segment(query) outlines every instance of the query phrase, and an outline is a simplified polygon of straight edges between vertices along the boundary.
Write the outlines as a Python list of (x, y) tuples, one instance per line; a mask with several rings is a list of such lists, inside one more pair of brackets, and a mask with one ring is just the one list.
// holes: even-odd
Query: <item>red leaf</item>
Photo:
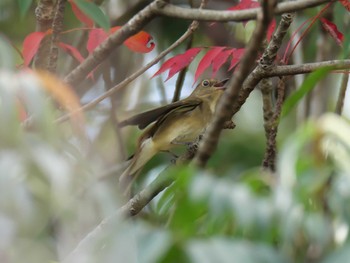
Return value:
[(250, 0), (242, 0), (240, 3), (234, 6), (227, 9), (228, 10), (239, 10), (255, 8), (260, 6), (259, 2), (254, 1)]
[(246, 49), (243, 48), (239, 49), (233, 49), (232, 53), (232, 57), (231, 64), (229, 68), (229, 70), (230, 70), (236, 66), (240, 60), (245, 50)]
[(107, 40), (108, 35), (103, 29), (99, 28), (95, 28), (91, 30), (90, 30), (86, 47), (90, 55), (94, 50), (98, 45), (100, 45), (106, 38)]
[[(253, 8), (260, 7), (260, 3), (255, 1), (249, 0), (242, 0), (242, 1), (238, 3), (238, 4), (227, 9), (232, 11), (237, 10), (249, 9)], [(243, 22), (243, 26), (244, 26), (248, 23), (247, 22), (248, 21)]]
[(76, 59), (80, 63), (84, 61), (85, 59), (78, 50), (74, 47), (70, 45), (66, 44), (62, 42), (59, 42), (58, 45), (61, 48), (66, 52)]
[(198, 79), (200, 75), (202, 75), (205, 70), (210, 66), (217, 55), (225, 49), (225, 47), (212, 47), (203, 57), (199, 63), (197, 69), (195, 73), (195, 77), (194, 81), (195, 83)]
[(329, 33), (339, 46), (342, 46), (342, 43), (344, 39), (344, 35), (340, 32), (338, 30), (336, 25), (330, 21), (324, 18), (320, 18), (320, 19), (325, 30)]
[(349, 0), (339, 0), (340, 3), (349, 11), (350, 11), (350, 4)]
[(81, 11), (78, 7), (74, 2), (73, 0), (69, 0), (70, 5), (71, 3), (72, 10), (78, 20), (85, 24), (88, 27), (92, 28), (94, 25), (94, 21)]
[(153, 77), (158, 75), (169, 69), (170, 69), (168, 76), (166, 80), (170, 79), (172, 76), (187, 66), (188, 66), (201, 50), (203, 48), (193, 48), (189, 49), (185, 52), (181, 54), (175, 56), (165, 61), (158, 71), (151, 77)]
[(267, 32), (267, 40), (270, 41), (273, 33), (274, 33), (274, 31), (276, 27), (276, 20), (274, 19), (270, 22)]
[[(78, 62), (82, 63), (85, 59), (81, 54), (75, 47), (59, 41), (58, 46), (61, 48), (70, 55), (75, 58)], [(94, 81), (94, 72), (96, 68), (90, 72), (87, 76), (87, 78), (89, 78)]]
[[(240, 3), (234, 6), (227, 9), (228, 10), (234, 11), (235, 10), (241, 10), (255, 8), (260, 7), (260, 3), (255, 1), (249, 0), (242, 0)], [(244, 26), (247, 24), (247, 21), (243, 21), (245, 22), (242, 22)]]
[(24, 62), (24, 66), (29, 66), (30, 63), (37, 52), (41, 42), (47, 33), (43, 32), (32, 32), (34, 33), (30, 33), (24, 40), (23, 45), (23, 52), (22, 50)]
[(227, 49), (229, 50), (224, 50), (221, 52), (213, 59), (212, 64), (212, 68), (213, 72), (212, 75), (214, 78), (217, 72), (221, 67), (227, 60), (230, 55), (231, 55), (233, 51), (232, 49)]

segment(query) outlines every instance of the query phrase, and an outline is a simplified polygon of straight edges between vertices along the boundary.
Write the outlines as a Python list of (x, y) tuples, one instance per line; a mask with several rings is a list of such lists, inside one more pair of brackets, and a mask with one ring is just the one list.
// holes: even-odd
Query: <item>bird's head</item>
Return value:
[(191, 96), (200, 96), (198, 97), (211, 95), (218, 94), (222, 95), (221, 94), (225, 89), (226, 88), (225, 85), (229, 79), (220, 80), (216, 79), (205, 79), (200, 82), (192, 93)]

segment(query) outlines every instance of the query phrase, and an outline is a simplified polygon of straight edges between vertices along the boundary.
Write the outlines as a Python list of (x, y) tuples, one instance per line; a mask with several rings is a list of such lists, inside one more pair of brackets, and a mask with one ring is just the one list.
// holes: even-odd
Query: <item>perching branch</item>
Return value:
[(261, 80), (260, 84), (259, 82), (259, 87), (261, 91), (263, 104), (263, 113), (264, 125), (266, 141), (266, 145), (267, 145), (265, 153), (265, 157), (262, 163), (262, 167), (266, 169), (270, 169), (272, 171), (274, 170), (268, 158), (266, 158), (268, 146), (269, 138), (271, 137), (271, 133), (273, 124), (272, 121), (274, 110), (274, 106), (272, 100), (272, 95), (273, 89), (271, 79), (265, 79)]
[(252, 37), (249, 42), (242, 58), (238, 69), (234, 73), (230, 80), (224, 93), (219, 102), (212, 121), (200, 144), (198, 152), (195, 158), (196, 166), (204, 167), (217, 146), (218, 140), (225, 121), (229, 120), (232, 116), (232, 103), (237, 100), (238, 95), (244, 81), (251, 71), (251, 70), (258, 55), (259, 48), (265, 37), (267, 29), (272, 18), (276, 1), (263, 1), (261, 10), (258, 16), (257, 25)]
[(285, 87), (286, 77), (279, 78), (277, 89), (277, 99), (274, 111), (272, 117), (268, 121), (268, 130), (265, 154), (263, 162), (263, 167), (268, 168), (271, 172), (275, 172), (275, 167), (277, 152), (277, 145), (276, 141), (278, 130), (279, 120), (281, 112), (285, 94)]
[(318, 69), (331, 66), (335, 70), (349, 69), (350, 67), (350, 59), (347, 59), (343, 60), (332, 60), (320, 62), (307, 63), (299, 65), (290, 65), (272, 66), (272, 67), (269, 71), (263, 72), (261, 73), (261, 77), (264, 78), (278, 76), (284, 76), (310, 73)]
[(349, 76), (349, 71), (346, 71), (343, 75), (341, 81), (340, 89), (337, 101), (335, 112), (336, 113), (340, 115), (342, 114), (343, 107), (346, 93), (347, 88), (348, 84)]
[[(266, 149), (264, 158), (262, 164), (263, 167), (270, 170), (271, 172), (275, 172), (275, 159), (277, 152), (276, 140), (278, 128), (278, 123), (282, 105), (284, 97), (285, 78), (281, 78), (279, 82), (277, 90), (277, 100), (276, 105), (277, 106), (273, 107), (272, 102), (272, 90), (271, 83), (266, 81), (264, 78), (260, 84), (266, 84), (261, 88), (263, 96), (264, 121), (264, 125), (266, 137)], [(287, 32), (287, 31), (293, 20), (294, 14), (283, 14), (282, 17), (271, 42), (265, 51), (259, 64), (258, 67), (268, 71), (277, 56), (277, 52), (281, 45), (283, 39)]]

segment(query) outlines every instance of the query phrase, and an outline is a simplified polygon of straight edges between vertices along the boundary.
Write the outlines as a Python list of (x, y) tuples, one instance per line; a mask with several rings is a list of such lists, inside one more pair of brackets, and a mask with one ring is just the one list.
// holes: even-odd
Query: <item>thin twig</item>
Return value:
[[(188, 70), (188, 66), (181, 70), (177, 78), (174, 92), (172, 100), (172, 102), (175, 102), (179, 100), (181, 95), (181, 91), (183, 86), (187, 70)], [(193, 33), (189, 38), (185, 49), (187, 50), (191, 48), (193, 44)], [(193, 8), (193, 0), (189, 0), (190, 4), (190, 7)]]
[[(258, 66), (254, 70), (247, 78), (243, 85), (238, 97), (233, 106), (233, 115), (238, 112), (250, 94), (254, 89), (261, 79), (270, 77), (277, 76), (276, 72), (278, 68), (286, 66), (278, 66), (272, 64), (275, 59), (277, 55), (277, 52), (282, 43), (282, 41), (287, 32), (288, 29), (293, 20), (294, 15), (289, 13), (282, 15), (281, 21), (274, 34), (270, 43), (262, 56)], [(285, 72), (291, 67), (287, 65), (288, 69), (285, 67)], [(301, 67), (301, 65), (298, 66)]]
[[(226, 11), (206, 10), (202, 10), (186, 8), (180, 7), (166, 3), (162, 8), (155, 10), (156, 14), (175, 18), (192, 20), (193, 19), (200, 21), (209, 21), (226, 22), (230, 21), (241, 22), (248, 20), (257, 19), (257, 15), (259, 11), (259, 8), (250, 9), (235, 11)], [(280, 3), (273, 10), (275, 15), (297, 11), (302, 10), (320, 5), (329, 2), (329, 0), (300, 0), (296, 1), (292, 1)]]
[(335, 112), (336, 113), (340, 115), (342, 114), (343, 107), (346, 93), (349, 77), (349, 71), (346, 71), (343, 75), (341, 81), (340, 89), (339, 94), (337, 101)]
[(263, 162), (263, 166), (264, 168), (268, 168), (271, 172), (275, 172), (275, 167), (277, 152), (277, 145), (276, 141), (278, 130), (279, 120), (281, 112), (285, 94), (285, 87), (286, 77), (282, 77), (279, 81), (277, 88), (277, 97), (276, 106), (273, 115), (269, 121), (269, 133), (267, 139), (267, 145)]
[[(111, 96), (110, 101), (111, 105), (110, 110), (110, 119), (113, 129), (115, 133), (115, 136), (119, 150), (120, 155), (119, 157), (123, 160), (127, 159), (126, 151), (123, 138), (118, 124), (116, 101)], [(105, 89), (108, 90), (112, 87), (111, 71), (109, 70), (103, 72), (103, 77), (105, 85)], [(107, 62), (110, 64), (110, 61)]]
[[(263, 79), (259, 84), (260, 89), (262, 94), (263, 106), (263, 111), (264, 125), (267, 149), (268, 149), (268, 144), (271, 133), (272, 124), (272, 120), (274, 111), (274, 109), (272, 101), (272, 86), (271, 79)], [(265, 155), (265, 157), (262, 163), (262, 167), (266, 169), (271, 169), (272, 171), (269, 160), (266, 156), (267, 151), (266, 149)]]
[[(187, 67), (183, 68), (180, 72), (177, 78), (174, 92), (172, 100), (172, 102), (178, 101), (180, 99), (181, 93), (182, 88), (184, 83), (185, 77), (188, 69), (188, 65)], [(190, 49), (192, 47), (193, 41), (193, 35), (191, 35), (189, 40), (188, 41), (186, 48), (186, 50)]]
[(299, 65), (288, 65), (272, 66), (272, 68), (268, 71), (260, 73), (262, 78), (270, 77), (279, 76), (279, 77), (289, 75), (305, 74), (310, 73), (320, 68), (326, 67), (330, 67), (334, 68), (334, 71), (344, 69), (349, 69), (350, 67), (350, 59), (347, 59), (343, 60), (332, 60), (319, 62), (307, 63)]

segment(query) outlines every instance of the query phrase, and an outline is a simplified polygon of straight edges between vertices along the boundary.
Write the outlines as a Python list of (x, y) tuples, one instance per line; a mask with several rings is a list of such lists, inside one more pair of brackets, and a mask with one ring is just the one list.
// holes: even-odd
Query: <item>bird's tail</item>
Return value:
[(125, 187), (129, 187), (131, 183), (134, 179), (136, 179), (135, 175), (157, 152), (154, 146), (153, 142), (151, 138), (147, 138), (149, 139), (144, 140), (139, 148), (133, 157), (125, 171), (122, 174), (119, 179), (121, 187), (125, 189)]

